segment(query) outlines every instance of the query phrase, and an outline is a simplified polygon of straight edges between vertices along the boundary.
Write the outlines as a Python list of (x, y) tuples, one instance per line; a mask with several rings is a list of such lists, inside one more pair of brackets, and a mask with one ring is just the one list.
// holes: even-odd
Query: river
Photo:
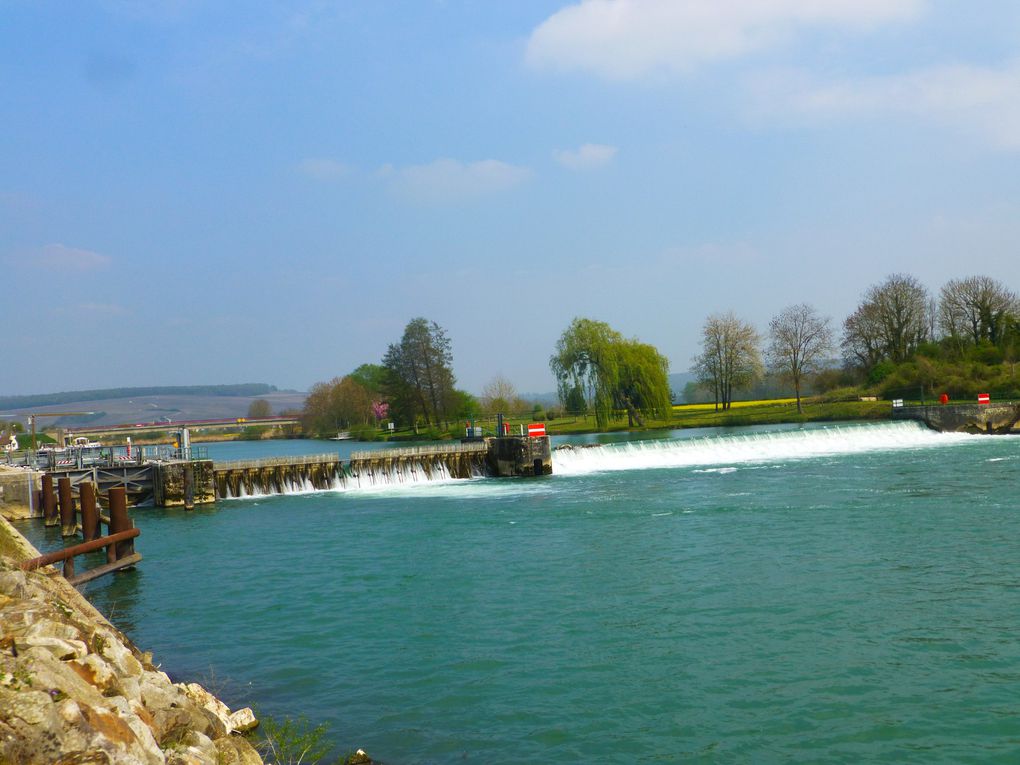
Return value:
[[(621, 436), (554, 439), (554, 444), (604, 441), (603, 448), (554, 452), (554, 475), (541, 478), (444, 481), (227, 501), (188, 512), (174, 509), (134, 509), (143, 561), (137, 570), (86, 586), (87, 596), (176, 677), (204, 680), (234, 705), (256, 703), (263, 713), (327, 722), (340, 750), (361, 747), (388, 764), (461, 762), (740, 763), (837, 762), (956, 763), (1015, 762), (1020, 750), (1020, 438), (937, 434), (910, 423), (688, 431), (637, 439)], [(330, 441), (210, 444), (214, 460), (337, 450)], [(53, 545), (40, 525), (19, 525), (42, 546)]]

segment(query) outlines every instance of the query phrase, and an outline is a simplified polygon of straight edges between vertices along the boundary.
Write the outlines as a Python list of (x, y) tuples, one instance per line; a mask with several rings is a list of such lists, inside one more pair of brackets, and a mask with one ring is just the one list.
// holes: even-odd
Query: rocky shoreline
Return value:
[(234, 712), (196, 683), (175, 683), (152, 662), (152, 656), (139, 650), (51, 567), (31, 572), (21, 571), (17, 563), (39, 554), (9, 523), (0, 517), (0, 764), (9, 765), (259, 765), (264, 761), (245, 737), (238, 735), (258, 725), (250, 708)]

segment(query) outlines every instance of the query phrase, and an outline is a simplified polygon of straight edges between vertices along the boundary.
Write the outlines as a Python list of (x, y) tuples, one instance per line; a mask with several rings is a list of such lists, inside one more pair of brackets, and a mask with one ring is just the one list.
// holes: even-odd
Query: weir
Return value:
[(225, 499), (307, 492), (368, 488), (440, 480), (497, 477), (549, 475), (552, 471), (551, 448), (548, 436), (526, 437), (507, 436), (447, 444), (353, 452), (347, 464), (336, 454), (327, 454), (218, 462), (207, 459), (161, 459), (139, 462), (60, 468), (43, 471), (18, 471), (6, 478), (0, 498), (17, 499), (17, 510), (12, 502), (0, 502), (0, 510), (10, 517), (41, 517), (44, 513), (46, 487), (67, 478), (68, 499), (84, 483), (94, 484), (104, 499), (112, 488), (124, 488), (130, 505), (151, 504), (158, 507), (192, 507)]

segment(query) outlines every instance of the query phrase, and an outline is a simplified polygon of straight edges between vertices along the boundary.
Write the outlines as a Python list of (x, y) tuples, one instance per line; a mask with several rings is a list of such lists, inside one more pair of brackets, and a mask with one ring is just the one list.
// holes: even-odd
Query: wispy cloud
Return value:
[(298, 170), (307, 177), (322, 181), (329, 181), (342, 178), (350, 173), (350, 168), (345, 164), (336, 160), (327, 158), (307, 158), (298, 163)]
[(92, 271), (108, 267), (111, 262), (111, 257), (92, 251), (79, 248), (69, 247), (62, 244), (49, 244), (27, 254), (25, 262), (34, 267), (54, 271), (74, 272), (78, 273)]
[(817, 26), (862, 28), (914, 19), (924, 11), (926, 0), (582, 0), (553, 14), (533, 31), (527, 43), (526, 61), (535, 68), (592, 73), (610, 80), (629, 80), (652, 76), (685, 74), (703, 65), (751, 54), (786, 42), (803, 29)]
[(441, 158), (427, 164), (406, 166), (402, 168), (384, 167), (380, 172), (383, 177), (388, 178), (396, 190), (418, 201), (430, 203), (439, 203), (472, 198), (505, 191), (522, 184), (531, 176), (531, 169), (492, 159), (470, 162), (463, 162), (455, 159)]
[(812, 120), (823, 120), (833, 118), (887, 116), (898, 114), (941, 123), (975, 134), (996, 148), (1014, 151), (1020, 150), (1020, 59), (998, 67), (983, 67), (964, 65), (934, 67), (904, 74), (820, 82), (802, 73), (784, 73), (757, 80), (753, 86), (759, 111), (766, 114)]
[(592, 169), (603, 166), (611, 162), (617, 153), (617, 147), (609, 145), (586, 143), (576, 149), (558, 150), (553, 152), (553, 156), (556, 162), (572, 170), (581, 170)]

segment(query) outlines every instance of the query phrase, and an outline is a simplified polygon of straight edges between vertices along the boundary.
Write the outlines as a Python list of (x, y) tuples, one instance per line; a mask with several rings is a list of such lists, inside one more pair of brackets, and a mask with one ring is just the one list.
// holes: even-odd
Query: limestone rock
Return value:
[(166, 674), (152, 667), (151, 657), (139, 651), (60, 578), (47, 573), (16, 571), (7, 559), (0, 557), (0, 763), (23, 765), (229, 765), (258, 765), (263, 761), (247, 741), (228, 732), (257, 724), (249, 709), (232, 713), (223, 703), (197, 685), (174, 685)]
[(263, 760), (247, 740), (236, 736), (227, 736), (214, 741), (219, 757), (217, 765), (260, 765)]
[(245, 707), (231, 714), (229, 720), (229, 729), (233, 732), (246, 733), (256, 728), (260, 724), (251, 708)]

